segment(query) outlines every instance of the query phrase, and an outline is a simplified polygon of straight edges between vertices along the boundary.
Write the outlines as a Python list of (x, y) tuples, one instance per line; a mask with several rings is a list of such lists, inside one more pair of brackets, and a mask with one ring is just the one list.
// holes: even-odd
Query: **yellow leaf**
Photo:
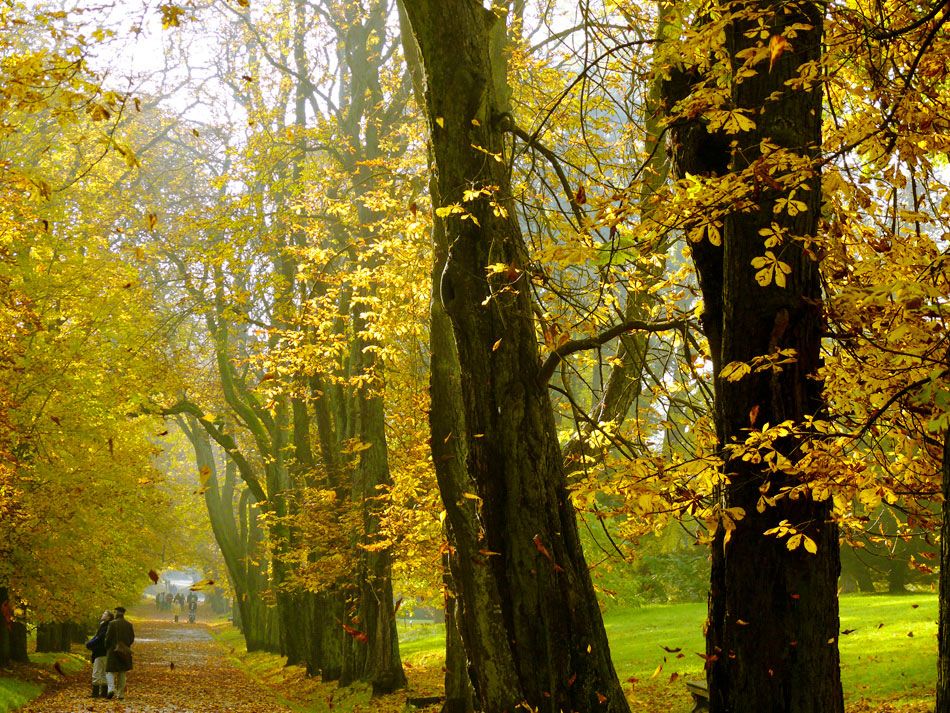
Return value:
[(722, 367), (720, 374), (720, 378), (733, 382), (741, 379), (751, 372), (751, 366), (742, 362), (731, 362)]
[(435, 118), (435, 122), (440, 128), (444, 128), (444, 118), (440, 116)]
[(812, 554), (817, 554), (817, 545), (815, 541), (811, 538), (803, 535), (803, 545), (806, 551)]

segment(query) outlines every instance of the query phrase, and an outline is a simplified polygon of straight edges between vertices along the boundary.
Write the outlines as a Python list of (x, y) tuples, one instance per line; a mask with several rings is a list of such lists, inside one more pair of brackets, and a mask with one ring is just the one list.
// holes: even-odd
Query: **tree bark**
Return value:
[[(726, 465), (721, 506), (745, 511), (728, 540), (721, 525), (713, 542), (709, 619), (707, 630), (708, 678), (712, 713), (840, 713), (843, 709), (837, 642), (839, 625), (836, 586), (840, 570), (837, 528), (831, 520), (831, 501), (815, 502), (806, 487), (797, 499), (782, 497), (759, 513), (759, 495), (778, 496), (783, 487), (803, 485), (797, 477), (729, 456), (728, 444), (742, 442), (755, 427), (787, 421), (800, 428), (808, 415), (822, 415), (822, 386), (816, 379), (822, 323), (820, 275), (817, 263), (803, 249), (801, 237), (816, 235), (820, 204), (820, 178), (816, 162), (821, 142), (821, 84), (788, 91), (785, 82), (798, 76), (804, 64), (820, 59), (823, 17), (820, 4), (759, 1), (727, 6), (737, 13), (727, 31), (728, 53), (736, 70), (742, 63), (743, 52), (780, 34), (793, 22), (804, 25), (786, 52), (756, 66), (754, 76), (732, 78), (732, 103), (755, 121), (755, 128), (727, 137), (711, 135), (697, 119), (673, 124), (677, 175), (741, 173), (751, 181), (764, 173), (774, 179), (753, 184), (725, 216), (721, 249), (706, 239), (692, 246), (705, 306), (703, 320), (714, 366), (717, 430)], [(787, 236), (778, 251), (791, 270), (785, 287), (757, 284), (751, 262), (765, 252), (761, 231), (778, 222)], [(749, 360), (790, 348), (796, 350), (796, 362), (780, 371), (766, 370), (735, 381), (719, 378), (724, 364)], [(817, 554), (787, 549), (785, 541), (762, 534), (785, 519), (817, 544)], [(778, 153), (762, 146), (765, 140), (805, 160), (798, 178), (791, 178)], [(701, 78), (687, 71), (674, 79), (671, 100), (683, 98)], [(806, 207), (793, 216), (775, 206), (793, 190)], [(777, 449), (794, 462), (801, 437), (789, 437), (775, 443)], [(754, 28), (758, 16), (769, 30), (764, 40)], [(775, 178), (790, 178), (782, 187)], [(728, 140), (736, 141), (730, 156)]]
[(935, 713), (950, 713), (950, 429), (944, 435), (944, 443), (942, 461), (942, 489), (943, 493), (941, 537), (941, 553), (939, 583), (938, 669), (937, 676)]
[[(475, 0), (406, 0), (404, 7), (421, 54), (427, 82), (426, 103), (438, 188), (438, 207), (454, 211), (443, 216), (447, 245), (435, 245), (436, 261), (445, 260), (433, 303), (432, 443), (437, 476), (457, 554), (453, 575), (461, 605), (461, 629), (479, 703), (487, 713), (509, 712), (527, 704), (541, 711), (628, 711), (628, 707), (610, 659), (606, 636), (577, 531), (575, 513), (566, 490), (563, 466), (546, 385), (539, 380), (540, 361), (526, 272), (528, 259), (512, 201), (507, 167), (503, 162), (506, 130), (509, 126), (508, 87), (502, 52), (505, 40), (504, 21)], [(486, 269), (492, 263), (511, 265), (511, 269), (488, 280)], [(466, 201), (465, 189), (485, 189), (479, 196)]]
[(69, 652), (72, 641), (72, 629), (73, 625), (69, 622), (50, 622), (48, 623), (42, 623), (37, 626), (36, 639), (36, 653), (53, 652)]

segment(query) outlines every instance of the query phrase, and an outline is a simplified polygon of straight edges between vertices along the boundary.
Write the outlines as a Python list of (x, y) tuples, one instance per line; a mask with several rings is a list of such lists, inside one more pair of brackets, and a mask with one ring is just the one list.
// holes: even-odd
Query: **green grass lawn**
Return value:
[(42, 689), (39, 685), (5, 677), (0, 677), (0, 713), (5, 713), (16, 709), (24, 705), (36, 697), (41, 693)]
[[(840, 599), (841, 630), (855, 630), (839, 638), (846, 700), (918, 700), (932, 695), (936, 673), (937, 599), (932, 593), (902, 595), (844, 595)], [(615, 666), (622, 681), (634, 677), (646, 683), (656, 674), (656, 680), (668, 680), (673, 672), (686, 679), (703, 677), (703, 660), (695, 653), (705, 651), (702, 629), (706, 614), (706, 604), (651, 605), (632, 608), (607, 608), (605, 622)], [(406, 661), (422, 663), (440, 655), (444, 635), (439, 625), (404, 625), (400, 626), (401, 650)], [(670, 653), (663, 646), (682, 651)]]
[[(0, 678), (0, 713), (5, 713), (16, 710), (35, 698), (42, 692), (43, 686), (39, 683), (24, 681), (7, 676)], [(80, 671), (87, 666), (87, 656), (79, 653), (62, 653), (45, 653), (39, 654), (33, 653), (29, 655), (31, 663), (48, 669), (52, 673), (54, 664), (59, 663), (64, 673), (68, 674)]]

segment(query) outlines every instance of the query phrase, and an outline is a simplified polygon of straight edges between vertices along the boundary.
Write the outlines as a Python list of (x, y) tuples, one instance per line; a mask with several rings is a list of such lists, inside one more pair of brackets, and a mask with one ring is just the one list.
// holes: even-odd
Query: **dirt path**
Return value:
[(273, 690), (250, 680), (246, 674), (233, 666), (227, 651), (211, 637), (207, 627), (200, 623), (192, 625), (129, 616), (135, 628), (134, 669), (129, 673), (125, 701), (91, 699), (91, 668), (69, 677), (20, 710), (24, 713), (85, 713), (92, 710), (113, 713), (289, 713), (289, 709), (278, 703)]

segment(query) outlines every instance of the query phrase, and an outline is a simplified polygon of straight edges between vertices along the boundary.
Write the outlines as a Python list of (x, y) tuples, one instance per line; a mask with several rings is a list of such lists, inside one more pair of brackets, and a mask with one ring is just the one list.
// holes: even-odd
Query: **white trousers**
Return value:
[(108, 687), (108, 691), (115, 694), (115, 697), (123, 700), (126, 686), (126, 672), (122, 672), (110, 672), (106, 674)]
[(106, 674), (107, 656), (101, 656), (93, 659), (92, 672), (92, 684), (96, 686), (101, 686), (107, 684)]

